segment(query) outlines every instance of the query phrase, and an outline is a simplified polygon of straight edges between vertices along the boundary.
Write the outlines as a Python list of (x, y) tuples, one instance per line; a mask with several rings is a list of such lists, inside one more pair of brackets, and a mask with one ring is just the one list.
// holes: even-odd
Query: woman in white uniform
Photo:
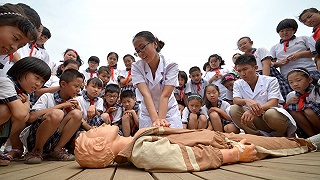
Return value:
[(159, 53), (164, 45), (164, 42), (160, 41), (149, 31), (142, 31), (135, 35), (133, 39), (133, 45), (136, 51), (135, 55), (142, 58), (132, 65), (132, 79), (133, 85), (139, 89), (138, 96), (142, 97), (141, 108), (141, 112), (139, 115), (139, 128), (142, 128), (152, 126), (165, 126), (175, 128), (182, 128), (182, 123), (178, 106), (173, 94), (174, 87), (178, 86), (178, 64), (166, 59), (163, 55)]

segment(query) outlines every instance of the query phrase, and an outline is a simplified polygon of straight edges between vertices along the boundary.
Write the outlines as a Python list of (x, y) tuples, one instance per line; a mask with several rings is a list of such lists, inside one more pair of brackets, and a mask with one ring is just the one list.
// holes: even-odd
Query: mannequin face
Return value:
[[(104, 124), (97, 128), (91, 129), (92, 130), (86, 132), (85, 135), (88, 138), (97, 138), (101, 137), (108, 143), (106, 144), (111, 144), (116, 140), (119, 135), (118, 136), (119, 127), (117, 126), (112, 126)], [(110, 148), (112, 149), (111, 146)]]
[(76, 140), (76, 144), (75, 149), (76, 160), (82, 167), (91, 168), (102, 168), (112, 164), (115, 156), (115, 152), (119, 152), (118, 144), (114, 142), (120, 137), (118, 134), (119, 129), (118, 126), (112, 126), (104, 124), (96, 128), (92, 129), (86, 132), (81, 133)]

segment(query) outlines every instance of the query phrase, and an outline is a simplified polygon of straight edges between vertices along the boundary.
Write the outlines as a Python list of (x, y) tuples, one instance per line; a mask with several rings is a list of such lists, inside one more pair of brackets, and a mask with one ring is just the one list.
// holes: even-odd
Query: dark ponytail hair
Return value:
[(222, 65), (225, 65), (225, 62), (220, 55), (216, 54), (212, 54), (214, 55), (210, 55), (207, 62), (210, 63), (210, 59), (214, 57), (215, 58), (219, 61), (220, 61), (220, 67), (219, 65), (220, 69)]
[(151, 43), (155, 41), (157, 44), (158, 45), (156, 51), (159, 52), (160, 52), (163, 47), (165, 44), (165, 43), (154, 36), (151, 32), (147, 31), (142, 31), (138, 33), (134, 36), (133, 40), (138, 37), (142, 37), (146, 39), (147, 41)]

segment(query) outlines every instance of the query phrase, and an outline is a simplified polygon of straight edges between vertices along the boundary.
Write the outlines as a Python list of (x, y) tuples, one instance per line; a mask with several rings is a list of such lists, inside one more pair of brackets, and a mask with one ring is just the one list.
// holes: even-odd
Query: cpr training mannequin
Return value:
[(207, 130), (199, 130), (177, 129), (162, 127), (152, 127), (139, 130), (134, 137), (123, 137), (118, 135), (118, 126), (103, 125), (80, 134), (76, 141), (75, 154), (76, 160), (82, 168), (103, 168), (109, 166), (114, 162), (121, 163), (131, 161), (136, 167), (155, 172), (181, 172), (200, 171), (210, 169), (219, 168), (222, 164), (238, 162), (249, 162), (264, 158), (269, 155), (276, 156), (284, 156), (304, 153), (316, 149), (314, 145), (309, 141), (304, 139), (289, 139), (282, 137), (265, 137), (246, 134), (232, 134), (223, 133)]

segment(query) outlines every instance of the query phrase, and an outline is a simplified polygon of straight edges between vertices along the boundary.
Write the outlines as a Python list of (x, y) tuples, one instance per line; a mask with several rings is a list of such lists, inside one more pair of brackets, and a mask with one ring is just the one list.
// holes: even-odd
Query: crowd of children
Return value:
[(58, 65), (50, 61), (49, 56), (44, 47), (45, 42), (52, 36), (49, 29), (41, 24), (40, 16), (30, 7), (24, 4), (7, 4), (0, 6), (0, 72), (0, 134), (1, 146), (7, 144), (6, 152), (0, 155), (1, 164), (5, 164), (24, 155), (25, 162), (30, 164), (41, 163), (44, 157), (65, 161), (74, 160), (73, 149), (75, 140), (80, 133), (107, 123), (120, 128), (119, 134), (126, 137), (132, 136), (141, 128), (153, 126), (164, 126), (173, 128), (206, 129), (223, 132), (239, 133), (241, 128), (245, 133), (257, 135), (292, 137), (296, 135), (305, 138), (320, 133), (320, 96), (318, 79), (320, 78), (319, 56), (316, 51), (320, 48), (320, 17), (320, 12), (314, 8), (304, 10), (299, 17), (300, 21), (306, 25), (314, 28), (314, 34), (310, 37), (306, 36), (298, 37), (294, 35), (299, 27), (294, 19), (284, 19), (278, 24), (276, 31), (281, 38), (280, 43), (275, 44), (270, 51), (265, 48), (253, 48), (253, 42), (250, 37), (242, 37), (236, 42), (241, 53), (235, 54), (232, 58), (235, 65), (232, 69), (224, 68), (225, 62), (219, 54), (211, 54), (203, 67), (205, 75), (197, 65), (189, 69), (189, 80), (186, 72), (180, 71), (177, 64), (159, 52), (165, 44), (148, 31), (141, 31), (134, 36), (132, 43), (139, 61), (129, 54), (122, 57), (126, 70), (117, 69), (119, 55), (115, 52), (110, 52), (107, 56), (108, 66), (99, 66), (101, 59), (92, 55), (88, 60), (89, 67), (79, 73), (79, 69), (83, 62), (75, 49), (67, 49), (64, 53), (62, 64)]

